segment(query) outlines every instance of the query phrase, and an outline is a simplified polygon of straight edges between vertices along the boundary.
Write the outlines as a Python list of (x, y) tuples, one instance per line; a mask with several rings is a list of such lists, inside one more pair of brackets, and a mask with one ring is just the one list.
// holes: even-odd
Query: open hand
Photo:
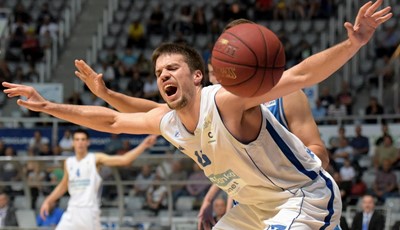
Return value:
[(377, 0), (374, 4), (370, 1), (363, 5), (360, 9), (357, 15), (354, 25), (347, 21), (344, 25), (347, 31), (349, 39), (355, 44), (362, 46), (366, 44), (370, 39), (373, 35), (377, 27), (391, 18), (393, 14), (390, 12), (392, 7), (388, 6), (381, 10), (377, 11), (377, 10), (382, 4), (383, 0)]
[(25, 101), (21, 99), (18, 99), (17, 102), (18, 105), (23, 106), (31, 110), (36, 111), (41, 111), (41, 108), (43, 108), (47, 102), (33, 87), (19, 84), (15, 84), (7, 82), (3, 82), (2, 84), (6, 89), (3, 90), (5, 94), (9, 97), (25, 97), (26, 99)]
[(75, 65), (78, 70), (79, 71), (75, 71), (75, 75), (81, 80), (85, 83), (92, 93), (101, 98), (101, 95), (104, 95), (105, 92), (106, 94), (107, 88), (103, 79), (103, 75), (101, 74), (96, 73), (89, 65), (82, 60), (75, 60)]

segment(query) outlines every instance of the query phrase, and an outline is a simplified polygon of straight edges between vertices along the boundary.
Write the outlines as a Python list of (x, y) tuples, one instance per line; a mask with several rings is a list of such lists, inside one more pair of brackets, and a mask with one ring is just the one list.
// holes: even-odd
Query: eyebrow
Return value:
[(160, 68), (156, 69), (155, 73), (157, 77), (158, 75), (159, 77), (159, 73), (160, 74), (162, 69), (167, 68), (175, 67), (176, 66), (180, 66), (179, 63), (170, 63), (168, 64), (167, 64), (163, 66)]

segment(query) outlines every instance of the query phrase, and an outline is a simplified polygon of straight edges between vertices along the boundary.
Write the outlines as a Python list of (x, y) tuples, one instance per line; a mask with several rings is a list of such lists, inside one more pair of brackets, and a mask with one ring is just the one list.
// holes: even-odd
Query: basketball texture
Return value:
[(217, 81), (227, 90), (234, 94), (244, 97), (253, 97), (258, 96), (267, 92), (278, 82), (284, 70), (285, 62), (285, 57), (284, 48), (278, 37), (271, 31), (265, 27), (257, 24), (246, 23), (237, 25), (225, 31), (217, 40), (212, 51), (212, 57), (211, 61)]

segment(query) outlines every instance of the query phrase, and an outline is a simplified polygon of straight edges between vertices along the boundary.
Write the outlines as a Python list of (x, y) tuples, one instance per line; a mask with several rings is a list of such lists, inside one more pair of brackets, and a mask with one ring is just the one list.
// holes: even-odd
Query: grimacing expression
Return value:
[(193, 74), (190, 70), (183, 56), (179, 54), (163, 54), (158, 57), (156, 62), (155, 71), (158, 86), (161, 96), (171, 109), (179, 110), (185, 107), (188, 103), (194, 96), (194, 85), (192, 76)]

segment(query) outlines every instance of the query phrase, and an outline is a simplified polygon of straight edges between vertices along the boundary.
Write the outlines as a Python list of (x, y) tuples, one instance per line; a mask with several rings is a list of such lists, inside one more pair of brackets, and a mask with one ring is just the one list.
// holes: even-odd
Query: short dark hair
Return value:
[[(154, 51), (152, 55), (152, 61), (154, 68), (156, 63), (156, 62), (159, 57), (164, 54), (179, 54), (183, 56), (185, 60), (185, 61), (188, 65), (191, 72), (194, 72), (195, 70), (199, 70), (202, 72), (203, 76), (205, 76), (205, 66), (204, 61), (200, 54), (193, 48), (189, 46), (184, 44), (172, 43), (163, 43), (156, 49)], [(204, 77), (203, 78), (202, 82), (203, 80), (204, 82)]]
[(88, 132), (87, 131), (87, 130), (81, 128), (77, 128), (79, 129), (75, 129), (72, 133), (72, 137), (73, 136), (77, 133), (81, 133), (86, 135), (87, 139), (90, 139), (90, 136)]
[(237, 25), (244, 24), (256, 24), (256, 23), (250, 20), (242, 18), (238, 19), (232, 21), (225, 26), (223, 31), (225, 31)]

